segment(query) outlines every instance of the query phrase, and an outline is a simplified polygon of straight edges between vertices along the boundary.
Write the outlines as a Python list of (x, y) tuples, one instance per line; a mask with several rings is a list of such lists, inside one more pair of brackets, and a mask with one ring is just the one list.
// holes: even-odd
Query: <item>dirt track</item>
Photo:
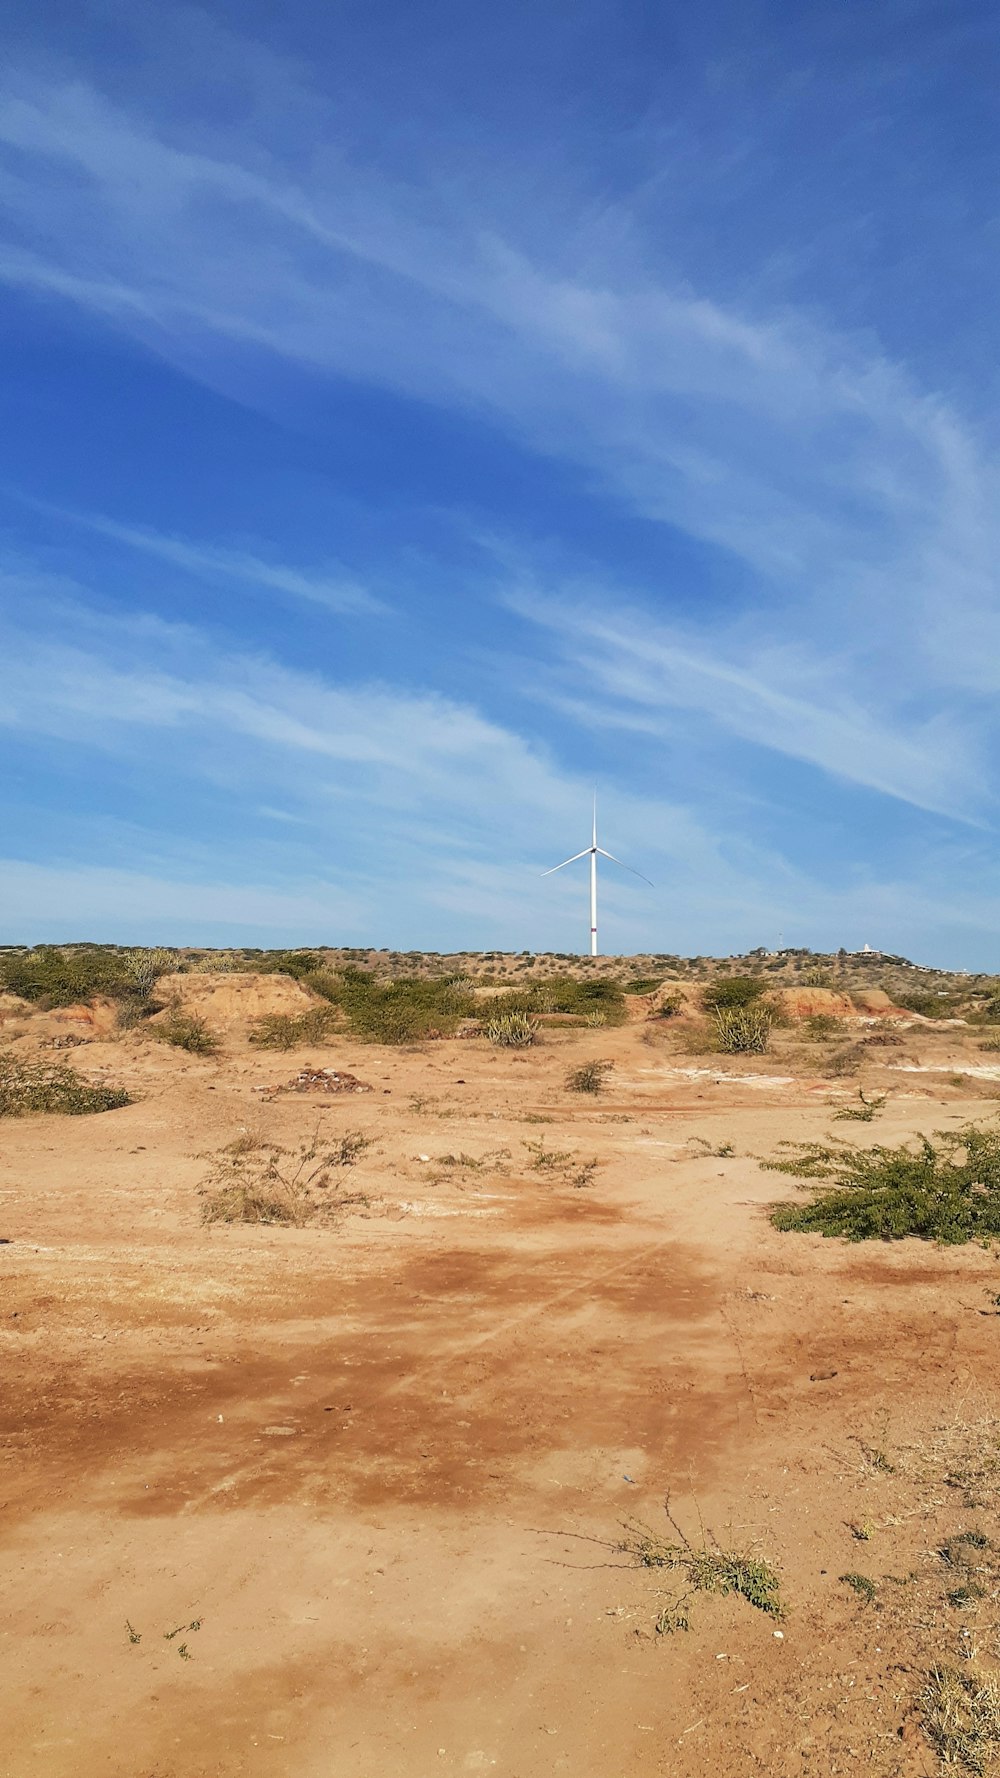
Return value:
[[(341, 1045), (309, 1057), (362, 1074), (377, 1091), (323, 1106), (291, 1097), (261, 1105), (257, 1087), (292, 1075), (301, 1058), (256, 1056), (237, 1041), (217, 1060), (190, 1058), (149, 1043), (93, 1044), (74, 1058), (142, 1093), (128, 1110), (82, 1119), (30, 1118), (3, 1125), (0, 1176), (4, 1467), (2, 1473), (4, 1730), (0, 1769), (9, 1778), (424, 1778), (433, 1773), (495, 1773), (498, 1778), (639, 1778), (646, 1774), (932, 1773), (936, 1763), (913, 1721), (912, 1651), (838, 1582), (858, 1562), (851, 1522), (895, 1517), (869, 1562), (898, 1567), (917, 1560), (954, 1502), (910, 1504), (901, 1476), (872, 1472), (861, 1446), (894, 1449), (946, 1420), (990, 1414), (1000, 1320), (983, 1312), (997, 1286), (995, 1260), (977, 1250), (853, 1247), (775, 1233), (761, 1211), (785, 1186), (751, 1157), (828, 1129), (830, 1090), (817, 1082), (718, 1085), (626, 1030), (554, 1039), (522, 1060), (456, 1041), (401, 1053)], [(253, 1120), (289, 1146), (316, 1126), (362, 1130), (377, 1140), (351, 1176), (372, 1198), (331, 1229), (201, 1227), (197, 1189), (210, 1153)], [(763, 1554), (779, 1567), (789, 1615), (780, 1627), (738, 1598), (697, 1598), (687, 1635), (656, 1636), (652, 1627), (671, 1577), (636, 1568), (614, 1548), (629, 1517), (666, 1531), (666, 1495), (688, 1536)], [(877, 1129), (881, 1140), (985, 1108), (909, 1097), (901, 1087)], [(591, 1103), (562, 1090), (565, 1066), (590, 1054), (616, 1058), (609, 1090)], [(601, 1161), (584, 1189), (534, 1167), (528, 1141)], [(445, 1153), (481, 1157), (504, 1148), (500, 1170), (434, 1164)], [(698, 1153), (698, 1137), (734, 1156)]]

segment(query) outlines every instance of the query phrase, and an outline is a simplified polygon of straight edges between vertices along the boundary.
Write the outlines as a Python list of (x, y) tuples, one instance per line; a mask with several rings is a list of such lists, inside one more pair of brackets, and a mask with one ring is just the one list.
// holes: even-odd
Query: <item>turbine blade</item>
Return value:
[(589, 855), (593, 848), (588, 848), (583, 851), (564, 861), (560, 864), (542, 873), (543, 877), (549, 875), (582, 858)]
[(628, 870), (639, 877), (651, 887), (655, 887), (651, 880), (647, 878), (633, 867), (627, 864), (608, 852), (604, 848), (598, 847), (596, 849), (600, 855), (604, 856), (611, 861)]

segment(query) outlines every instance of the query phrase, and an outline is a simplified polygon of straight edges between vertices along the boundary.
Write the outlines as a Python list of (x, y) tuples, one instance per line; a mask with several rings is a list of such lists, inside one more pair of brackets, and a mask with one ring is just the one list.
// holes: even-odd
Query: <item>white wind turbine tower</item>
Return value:
[(589, 847), (542, 874), (548, 876), (585, 857), (590, 858), (590, 954), (595, 957), (598, 953), (597, 898), (597, 856), (602, 856), (635, 874), (650, 886), (654, 886), (648, 878), (607, 851), (597, 844), (596, 806), (596, 792), (594, 793), (592, 842)]

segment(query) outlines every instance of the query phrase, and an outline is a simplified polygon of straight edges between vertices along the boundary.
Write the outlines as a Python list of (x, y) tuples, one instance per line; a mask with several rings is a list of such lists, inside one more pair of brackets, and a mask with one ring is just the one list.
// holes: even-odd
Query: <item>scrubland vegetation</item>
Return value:
[(0, 987), (46, 1009), (87, 1001), (101, 994), (117, 1001), (123, 1009), (144, 1010), (152, 1005), (157, 979), (176, 965), (172, 954), (162, 949), (122, 949), (106, 946), (40, 946), (30, 950), (11, 949), (0, 955)]
[(412, 976), (383, 980), (369, 971), (348, 967), (339, 973), (312, 969), (297, 978), (325, 1001), (330, 1010), (318, 1009), (297, 1019), (269, 1018), (259, 1023), (252, 1040), (263, 1047), (285, 1048), (299, 1042), (314, 1041), (340, 1028), (359, 1040), (390, 1044), (404, 1044), (482, 1030), (492, 1043), (502, 1047), (526, 1047), (547, 1022), (585, 1024), (599, 1014), (602, 1023), (619, 1024), (625, 1019), (624, 993), (616, 984), (600, 981), (542, 981), (504, 992), (477, 993), (474, 984), (466, 978)]
[(914, 1145), (855, 1147), (838, 1143), (805, 1143), (790, 1145), (785, 1157), (764, 1161), (767, 1168), (819, 1184), (808, 1204), (781, 1203), (772, 1210), (772, 1221), (779, 1230), (836, 1236), (851, 1241), (915, 1238), (953, 1245), (974, 1241), (988, 1244), (1000, 1238), (1000, 1131), (971, 1124), (957, 1130), (936, 1132), (933, 1140), (920, 1136)]
[(204, 1055), (214, 1055), (219, 1047), (219, 1040), (201, 1016), (176, 1010), (153, 1029), (157, 1039), (193, 1054)]
[(9, 1052), (0, 1052), (0, 1117), (17, 1117), (31, 1113), (44, 1112), (74, 1116), (85, 1115), (118, 1109), (131, 1103), (130, 1095), (122, 1089), (88, 1083), (71, 1067), (62, 1063), (33, 1062), (16, 1057)]

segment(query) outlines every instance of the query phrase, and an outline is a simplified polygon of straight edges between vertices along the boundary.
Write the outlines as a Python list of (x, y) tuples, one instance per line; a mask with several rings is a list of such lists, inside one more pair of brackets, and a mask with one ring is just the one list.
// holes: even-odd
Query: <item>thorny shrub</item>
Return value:
[(9, 1052), (0, 1052), (0, 1116), (16, 1117), (34, 1112), (46, 1112), (67, 1115), (86, 1115), (122, 1108), (132, 1102), (129, 1094), (123, 1089), (89, 1083), (67, 1064), (26, 1062)]
[(257, 1223), (298, 1226), (317, 1220), (330, 1221), (345, 1208), (370, 1201), (365, 1193), (344, 1193), (334, 1175), (335, 1170), (351, 1167), (372, 1144), (372, 1139), (355, 1130), (330, 1141), (320, 1139), (319, 1125), (310, 1140), (291, 1151), (251, 1131), (243, 1131), (213, 1158), (207, 1177), (200, 1190), (203, 1198), (202, 1217), (203, 1222)]
[(769, 1169), (819, 1183), (808, 1203), (781, 1202), (772, 1208), (771, 1219), (778, 1230), (815, 1233), (849, 1240), (918, 1238), (950, 1245), (976, 1241), (986, 1245), (1000, 1237), (1000, 1131), (970, 1124), (954, 1131), (934, 1131), (934, 1140), (919, 1135), (916, 1147), (875, 1145), (865, 1150), (841, 1143), (787, 1144), (790, 1154), (761, 1163)]
[(216, 1053), (220, 1042), (201, 1015), (186, 1013), (178, 1009), (170, 1014), (163, 1023), (152, 1028), (156, 1039), (196, 1055), (211, 1055)]

